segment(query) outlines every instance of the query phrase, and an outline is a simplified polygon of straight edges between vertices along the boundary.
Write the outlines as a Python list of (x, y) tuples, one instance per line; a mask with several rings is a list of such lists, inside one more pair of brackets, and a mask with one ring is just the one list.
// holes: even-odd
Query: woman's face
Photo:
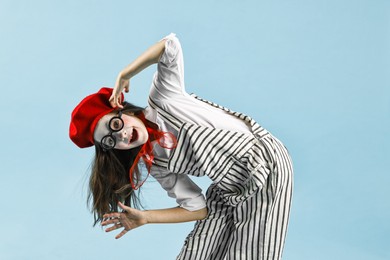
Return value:
[[(148, 139), (148, 133), (144, 124), (140, 119), (133, 115), (122, 114), (120, 117), (124, 123), (122, 129), (116, 132), (110, 130), (109, 125), (111, 119), (111, 127), (115, 130), (116, 124), (119, 123), (120, 125), (120, 120), (118, 120), (118, 113), (111, 113), (102, 117), (98, 122), (95, 128), (94, 133), (94, 137), (95, 141), (100, 143), (103, 138), (111, 133), (115, 140), (115, 144), (114, 149), (125, 150), (134, 148), (144, 144)], [(117, 117), (112, 120), (113, 117)]]

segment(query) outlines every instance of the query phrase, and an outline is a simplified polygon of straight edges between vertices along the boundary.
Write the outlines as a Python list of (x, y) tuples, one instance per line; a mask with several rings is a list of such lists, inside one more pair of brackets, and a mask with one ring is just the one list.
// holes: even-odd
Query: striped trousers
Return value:
[(196, 222), (193, 230), (187, 237), (177, 260), (277, 260), (281, 258), (287, 230), (292, 196), (293, 180), (293, 170), (289, 154), (283, 144), (270, 134), (261, 138), (257, 144), (253, 146), (249, 153), (234, 164), (227, 175), (218, 183), (211, 184), (206, 194), (208, 213), (206, 218)]

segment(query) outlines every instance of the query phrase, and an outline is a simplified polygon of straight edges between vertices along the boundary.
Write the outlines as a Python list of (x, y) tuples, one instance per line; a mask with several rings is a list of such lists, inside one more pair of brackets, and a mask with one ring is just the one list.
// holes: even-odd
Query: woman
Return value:
[[(194, 229), (188, 236), (177, 259), (281, 259), (289, 216), (292, 193), (292, 167), (289, 155), (282, 143), (249, 117), (186, 93), (184, 83), (184, 65), (180, 42), (174, 34), (170, 34), (151, 47), (119, 73), (114, 89), (104, 88), (84, 99), (73, 111), (70, 129), (70, 138), (81, 148), (95, 145), (96, 155), (90, 181), (90, 191), (96, 223), (100, 221), (103, 226), (111, 225), (105, 231), (122, 230), (115, 238), (120, 238), (130, 230), (149, 223), (176, 223), (196, 220)], [(138, 204), (134, 193), (143, 183), (140, 167), (142, 161), (146, 166), (147, 172), (157, 179), (170, 196), (175, 198), (179, 206), (175, 208), (143, 211), (133, 208)], [(129, 80), (145, 68), (157, 62), (157, 71), (154, 76), (146, 110), (123, 102), (123, 91), (129, 92)], [(187, 175), (200, 176), (207, 175), (213, 181), (204, 198), (200, 190)]]

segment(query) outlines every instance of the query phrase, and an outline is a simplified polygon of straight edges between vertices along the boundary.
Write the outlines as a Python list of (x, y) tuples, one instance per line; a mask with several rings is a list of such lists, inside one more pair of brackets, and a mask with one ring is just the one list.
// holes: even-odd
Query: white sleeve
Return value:
[(184, 80), (184, 66), (183, 55), (181, 45), (178, 39), (174, 33), (172, 33), (165, 37), (160, 41), (165, 40), (165, 48), (163, 53), (161, 56), (157, 66), (157, 72), (155, 73), (151, 90), (150, 95), (152, 99), (157, 101), (162, 100), (166, 100), (178, 95), (182, 95), (185, 91)]
[(165, 48), (164, 52), (161, 56), (159, 62), (167, 66), (172, 66), (177, 56), (182, 52), (180, 43), (178, 39), (174, 33), (172, 33), (159, 40), (161, 41), (166, 40), (165, 44)]
[(201, 189), (190, 179), (188, 175), (184, 174), (178, 174), (172, 173), (159, 167), (153, 166), (152, 175), (160, 184), (167, 192), (169, 197), (175, 198), (179, 206), (190, 211), (195, 211), (206, 207), (206, 201)]

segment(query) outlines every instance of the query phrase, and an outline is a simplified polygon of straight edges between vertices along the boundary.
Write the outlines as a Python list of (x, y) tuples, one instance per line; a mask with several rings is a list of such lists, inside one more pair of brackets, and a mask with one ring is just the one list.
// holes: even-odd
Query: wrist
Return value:
[(130, 79), (130, 76), (123, 70), (121, 71), (120, 72), (117, 77), (117, 80), (121, 80)]
[(148, 224), (152, 223), (150, 211), (146, 210), (143, 210), (142, 212), (143, 218), (145, 223), (143, 224)]

